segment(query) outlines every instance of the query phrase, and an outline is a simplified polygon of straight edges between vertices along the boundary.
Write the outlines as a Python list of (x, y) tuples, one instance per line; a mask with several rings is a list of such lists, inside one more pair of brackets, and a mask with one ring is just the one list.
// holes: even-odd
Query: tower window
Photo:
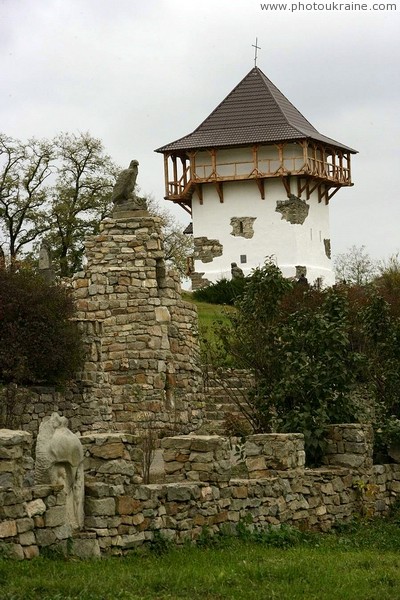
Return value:
[(247, 262), (247, 255), (240, 255), (240, 263), (242, 264), (246, 264)]

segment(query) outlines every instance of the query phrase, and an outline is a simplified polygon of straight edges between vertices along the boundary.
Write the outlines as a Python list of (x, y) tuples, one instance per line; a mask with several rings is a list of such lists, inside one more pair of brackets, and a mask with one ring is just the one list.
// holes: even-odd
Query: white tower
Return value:
[(190, 275), (194, 289), (223, 278), (230, 278), (232, 262), (236, 262), (246, 274), (263, 263), (267, 256), (273, 256), (285, 277), (299, 277), (303, 272), (311, 283), (320, 277), (327, 286), (334, 283), (330, 254), (329, 201), (342, 186), (351, 186), (350, 154), (356, 151), (319, 133), (258, 68), (254, 67), (194, 132), (156, 150), (164, 154), (166, 199), (178, 203), (192, 216), (195, 251)]

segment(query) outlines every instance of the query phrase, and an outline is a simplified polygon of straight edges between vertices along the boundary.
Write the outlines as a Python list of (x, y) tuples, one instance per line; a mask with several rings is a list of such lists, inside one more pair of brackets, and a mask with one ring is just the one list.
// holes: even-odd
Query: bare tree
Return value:
[(377, 274), (377, 265), (367, 252), (365, 246), (358, 247), (354, 245), (346, 252), (339, 254), (336, 258), (335, 262), (336, 280), (342, 282), (346, 282), (347, 284), (364, 285), (372, 281)]

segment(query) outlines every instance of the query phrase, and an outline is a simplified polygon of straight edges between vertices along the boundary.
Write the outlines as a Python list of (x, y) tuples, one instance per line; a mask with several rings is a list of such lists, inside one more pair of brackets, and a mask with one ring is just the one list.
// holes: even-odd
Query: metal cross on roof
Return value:
[(257, 64), (257, 50), (262, 48), (257, 45), (258, 39), (256, 36), (256, 40), (255, 45), (253, 45), (251, 46), (255, 48), (254, 59), (254, 65), (256, 68)]

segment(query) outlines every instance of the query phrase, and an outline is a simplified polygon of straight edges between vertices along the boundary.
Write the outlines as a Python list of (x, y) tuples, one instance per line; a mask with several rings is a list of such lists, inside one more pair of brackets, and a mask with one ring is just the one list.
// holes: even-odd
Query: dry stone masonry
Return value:
[[(231, 476), (228, 439), (218, 436), (176, 436), (162, 440), (167, 483), (145, 484), (141, 482), (142, 455), (138, 439), (125, 433), (81, 435), (85, 458), (85, 526), (79, 531), (73, 530), (67, 520), (66, 495), (62, 485), (32, 485), (31, 435), (21, 431), (0, 430), (0, 473), (17, 473), (15, 480), (8, 476), (0, 488), (0, 541), (7, 552), (20, 559), (36, 557), (44, 547), (54, 548), (83, 558), (108, 553), (119, 554), (153, 539), (156, 532), (178, 543), (196, 540), (205, 528), (212, 534), (221, 530), (233, 532), (239, 522), (251, 523), (250, 528), (261, 528), (284, 523), (327, 531), (337, 522), (344, 522), (356, 515), (377, 515), (386, 513), (400, 494), (400, 464), (372, 465), (370, 459), (370, 427), (355, 424), (330, 426), (330, 439), (335, 443), (342, 466), (334, 466), (335, 446), (330, 444), (326, 460), (332, 464), (316, 469), (304, 469), (303, 435), (297, 434), (266, 434), (249, 436), (244, 445), (249, 477), (236, 479)], [(360, 467), (353, 466), (353, 456), (364, 457)]]
[(166, 481), (179, 481), (183, 480), (196, 481), (205, 481), (215, 483), (228, 482), (231, 476), (230, 445), (228, 440), (219, 436), (177, 436), (161, 440), (166, 477)]
[(341, 425), (335, 425), (330, 427), (327, 441), (327, 449), (325, 455), (324, 462), (329, 465), (348, 467), (367, 470), (372, 468), (373, 462), (373, 433), (370, 426), (365, 425), (343, 424)]
[(285, 434), (274, 433), (270, 434), (258, 434), (247, 436), (244, 451), (246, 458), (246, 464), (250, 479), (258, 479), (267, 477), (275, 471), (279, 471), (299, 469), (304, 469), (305, 462), (304, 437), (302, 434)]
[(106, 219), (100, 224), (100, 234), (86, 241), (87, 269), (73, 281), (80, 323), (87, 333), (87, 343), (92, 345), (82, 376), (83, 381), (92, 386), (93, 396), (108, 400), (114, 427), (120, 430), (138, 432), (150, 418), (156, 421), (159, 428), (181, 431), (196, 427), (200, 422), (201, 374), (198, 362), (197, 321), (196, 309), (192, 305), (181, 300), (179, 280), (176, 274), (166, 268), (160, 230), (160, 220), (144, 211), (138, 210), (132, 212), (114, 211), (116, 218)]
[(131, 209), (131, 205), (120, 204), (114, 210), (113, 217), (103, 220), (99, 227), (99, 234), (88, 238), (85, 243), (87, 263), (85, 270), (77, 274), (72, 281), (73, 293), (76, 301), (78, 326), (82, 329), (85, 348), (86, 361), (82, 372), (64, 393), (53, 390), (19, 390), (12, 422), (36, 435), (40, 420), (55, 410), (69, 419), (74, 430), (106, 432), (116, 430), (137, 434), (145, 432), (149, 427), (172, 434), (193, 431), (201, 425), (203, 401), (197, 326), (197, 312), (195, 306), (182, 300), (179, 279), (176, 273), (167, 269), (164, 258), (164, 250), (159, 218), (151, 216), (146, 210)]

